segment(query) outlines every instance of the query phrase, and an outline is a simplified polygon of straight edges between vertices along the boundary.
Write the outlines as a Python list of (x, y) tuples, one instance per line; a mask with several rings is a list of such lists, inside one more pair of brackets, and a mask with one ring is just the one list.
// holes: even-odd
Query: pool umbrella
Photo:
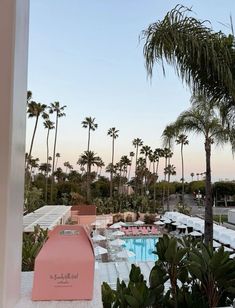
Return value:
[(159, 226), (165, 225), (165, 223), (161, 221), (157, 221), (153, 223), (156, 225), (160, 225)]
[(188, 234), (195, 237), (203, 236), (202, 235), (200, 232), (197, 231), (193, 231)]
[(100, 246), (96, 246), (94, 249), (94, 252), (95, 256), (102, 255), (102, 254), (106, 254), (108, 252), (107, 249), (104, 248)]
[(112, 241), (109, 243), (113, 246), (121, 246), (125, 244), (125, 241), (124, 241), (120, 239), (117, 239)]
[(117, 223), (121, 226), (126, 226), (126, 223), (121, 221), (120, 221)]
[(107, 238), (99, 234), (96, 235), (95, 234), (92, 238), (93, 241), (101, 241), (106, 239)]
[[(235, 251), (234, 250), (230, 248), (226, 247), (224, 247), (224, 251), (231, 252)], [(217, 252), (219, 249), (219, 247), (217, 247), (216, 250)]]
[(121, 258), (134, 257), (135, 255), (135, 253), (129, 250), (124, 250), (122, 251), (118, 253), (117, 252), (117, 257)]
[(186, 229), (188, 227), (186, 225), (180, 224), (182, 225), (177, 225), (177, 228), (182, 229)]
[(143, 221), (139, 220), (138, 220), (133, 223), (136, 225), (143, 225), (145, 223)]
[(230, 259), (234, 259), (235, 257), (235, 252), (233, 255), (232, 253), (229, 257)]
[(96, 222), (91, 223), (91, 226), (101, 226), (103, 224), (99, 221), (94, 221)]
[(111, 234), (114, 236), (120, 236), (125, 235), (125, 233), (121, 231), (118, 230), (114, 232)]
[(165, 219), (163, 220), (165, 224), (170, 224), (171, 222), (171, 220), (167, 219)]
[(118, 223), (114, 223), (114, 224), (108, 227), (111, 229), (120, 229), (121, 227), (122, 226)]
[(217, 248), (221, 247), (221, 244), (213, 240), (213, 248)]
[(179, 224), (181, 223), (174, 222), (170, 223), (175, 226), (181, 225)]

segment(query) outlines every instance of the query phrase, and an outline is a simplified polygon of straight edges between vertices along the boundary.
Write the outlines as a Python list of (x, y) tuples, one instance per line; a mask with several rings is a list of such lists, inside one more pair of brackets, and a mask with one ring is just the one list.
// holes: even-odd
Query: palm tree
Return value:
[(58, 160), (61, 156), (60, 153), (56, 153), (56, 159), (55, 166), (55, 170), (56, 168), (57, 170)]
[[(158, 174), (159, 162), (160, 158), (163, 157), (163, 150), (160, 148), (156, 148), (153, 152), (151, 156), (151, 159), (153, 164), (153, 168), (154, 184), (154, 192), (153, 196), (154, 200), (154, 206), (156, 206), (156, 183), (158, 178)], [(156, 169), (155, 167), (155, 163), (157, 163)]]
[(168, 184), (167, 199), (167, 211), (169, 211), (169, 204), (170, 188), (170, 179), (171, 175), (176, 175), (175, 166), (173, 165), (168, 165), (165, 169), (164, 167), (164, 172), (167, 176), (168, 174), (168, 182), (167, 180)]
[(66, 115), (64, 112), (64, 110), (66, 107), (66, 105), (62, 106), (59, 105), (61, 104), (57, 101), (53, 103), (52, 102), (49, 108), (49, 113), (55, 113), (56, 115), (56, 121), (55, 132), (54, 143), (53, 156), (52, 169), (52, 173), (51, 190), (51, 203), (52, 201), (53, 194), (54, 178), (55, 164), (56, 146), (57, 142), (58, 124), (58, 119)]
[(211, 177), (211, 145), (214, 143), (223, 145), (225, 143), (229, 140), (228, 130), (223, 127), (221, 119), (218, 114), (215, 108), (215, 101), (211, 99), (212, 100), (207, 100), (203, 95), (199, 95), (197, 96), (193, 96), (191, 100), (192, 106), (186, 111), (181, 114), (177, 119), (175, 123), (179, 130), (183, 132), (193, 132), (197, 134), (202, 134), (204, 137), (204, 143), (206, 159), (206, 194), (205, 217), (205, 240), (206, 244), (212, 245), (213, 239), (213, 207)]
[[(165, 148), (167, 148), (172, 151), (173, 149), (174, 142), (175, 138), (177, 135), (176, 127), (172, 124), (168, 125), (167, 125), (162, 134), (163, 146)], [(168, 156), (168, 165), (170, 165), (170, 158), (171, 158), (173, 154), (170, 156)]]
[[(162, 154), (165, 159), (165, 166), (164, 171), (167, 168), (168, 162), (173, 155), (173, 154), (169, 148), (165, 148), (162, 150)], [(162, 202), (163, 207), (164, 207), (165, 197), (165, 191), (166, 177), (167, 173), (164, 172), (164, 178), (163, 187)]]
[[(152, 151), (150, 146), (145, 145), (143, 146), (142, 147), (140, 151), (140, 154), (143, 154), (145, 157), (145, 170), (147, 167), (147, 159), (149, 156), (150, 154), (151, 156)], [(145, 194), (147, 190), (147, 186), (146, 175), (145, 177)]]
[(90, 203), (91, 201), (91, 167), (96, 165), (99, 164), (100, 158), (92, 151), (85, 151), (79, 158), (77, 163), (82, 166), (88, 165), (87, 166), (87, 173), (86, 178), (87, 190), (86, 188), (87, 196), (87, 202)]
[(184, 146), (189, 144), (189, 141), (187, 140), (187, 136), (183, 134), (180, 134), (176, 140), (176, 143), (181, 145), (181, 156), (182, 172), (182, 203), (184, 207), (184, 179), (185, 181), (184, 176), (184, 165), (183, 152), (183, 148)]
[(193, 172), (189, 175), (192, 177), (192, 182), (195, 175)]
[(42, 163), (43, 164), (40, 164), (39, 169), (43, 174), (44, 172), (45, 177), (47, 173), (51, 171), (51, 164), (46, 163)]
[(29, 153), (28, 154), (28, 158), (30, 158), (32, 154), (33, 145), (37, 128), (38, 124), (38, 121), (41, 115), (43, 115), (45, 110), (47, 106), (47, 105), (39, 103), (37, 103), (34, 101), (30, 101), (28, 104), (28, 111), (27, 109), (28, 117), (31, 118), (35, 118), (35, 123), (32, 137), (30, 145)]
[(66, 161), (65, 163), (64, 161), (64, 165), (66, 168), (65, 172), (67, 175), (68, 168), (69, 170), (73, 169), (73, 166), (68, 162), (70, 161)]
[[(46, 140), (47, 152), (47, 160), (46, 164), (48, 168), (49, 166), (49, 136), (50, 130), (51, 130), (55, 128), (54, 126), (54, 122), (50, 121), (49, 118), (50, 117), (47, 117), (44, 122), (43, 125), (44, 123), (44, 128), (47, 129), (47, 136)], [(45, 201), (47, 204), (47, 198), (48, 182), (48, 174), (49, 170), (46, 171), (45, 180)]]
[(199, 181), (199, 173), (196, 173), (197, 177), (197, 181)]
[(82, 127), (87, 128), (88, 128), (88, 141), (87, 152), (91, 151), (90, 150), (90, 131), (94, 131), (98, 128), (98, 124), (95, 123), (95, 118), (87, 117), (82, 122)]
[(110, 198), (112, 198), (113, 194), (113, 174), (114, 158), (114, 142), (117, 137), (118, 139), (118, 134), (119, 130), (118, 130), (114, 127), (113, 127), (108, 130), (107, 135), (111, 137), (112, 139), (112, 166), (110, 174)]
[(132, 150), (129, 154), (129, 155), (131, 158), (131, 163), (129, 168), (128, 177), (128, 182), (130, 179), (130, 175), (131, 169), (133, 158), (135, 155), (135, 154)]
[(135, 193), (137, 193), (137, 167), (138, 155), (138, 151), (139, 147), (143, 145), (143, 143), (142, 139), (138, 138), (135, 138), (132, 142), (133, 146), (136, 148), (136, 152), (135, 154), (136, 158), (135, 167), (135, 180), (136, 178), (135, 185)]
[[(145, 40), (144, 49), (144, 55), (146, 63), (147, 73), (151, 77), (155, 63), (165, 63), (172, 65), (181, 79), (186, 82), (193, 91), (193, 93), (204, 92), (207, 96), (222, 102), (226, 100), (234, 103), (235, 94), (234, 71), (234, 35), (227, 36), (221, 32), (214, 32), (208, 23), (187, 15), (191, 10), (181, 6), (177, 6), (165, 15), (162, 21), (158, 21), (150, 25), (143, 33), (143, 39)], [(163, 73), (164, 71), (164, 64), (163, 65)]]

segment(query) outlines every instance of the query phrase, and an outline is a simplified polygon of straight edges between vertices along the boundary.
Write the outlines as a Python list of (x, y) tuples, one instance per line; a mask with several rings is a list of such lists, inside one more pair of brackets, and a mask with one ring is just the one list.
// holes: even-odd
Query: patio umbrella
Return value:
[(182, 229), (186, 229), (188, 227), (185, 225), (181, 224), (176, 226), (178, 227), (176, 228)]
[(170, 224), (171, 222), (171, 220), (167, 219), (165, 219), (163, 220), (165, 224)]
[(96, 222), (91, 223), (91, 226), (101, 226), (103, 224), (99, 221), (94, 221)]
[(188, 234), (195, 237), (203, 236), (202, 235), (200, 232), (197, 231), (193, 231)]
[(122, 226), (118, 223), (114, 223), (114, 224), (108, 227), (111, 229), (120, 229), (121, 227)]
[(121, 226), (126, 226), (126, 223), (121, 221), (120, 221), (117, 223)]
[(114, 236), (120, 236), (125, 235), (125, 233), (121, 231), (118, 230), (114, 232), (111, 234)]
[(230, 259), (234, 259), (235, 257), (235, 252), (233, 255), (232, 253), (229, 257)]
[(95, 235), (94, 235), (92, 239), (94, 241), (101, 241), (106, 239), (106, 237), (99, 234)]
[(161, 221), (157, 221), (153, 223), (156, 225), (160, 225), (159, 226), (165, 225), (165, 223)]
[(118, 253), (117, 252), (117, 257), (121, 258), (125, 258), (134, 257), (135, 255), (135, 253), (129, 250), (124, 250), (122, 251)]
[(213, 240), (213, 248), (217, 248), (221, 247), (221, 244)]
[(181, 223), (174, 222), (170, 223), (175, 226), (181, 225), (179, 224)]
[(95, 256), (101, 255), (107, 253), (108, 252), (107, 249), (104, 248), (100, 246), (96, 246), (94, 249), (94, 252)]
[(114, 240), (109, 243), (113, 246), (121, 246), (125, 244), (125, 241), (124, 241), (120, 239), (116, 239)]
[(139, 220), (138, 220), (133, 223), (136, 225), (143, 225), (145, 223), (143, 221)]

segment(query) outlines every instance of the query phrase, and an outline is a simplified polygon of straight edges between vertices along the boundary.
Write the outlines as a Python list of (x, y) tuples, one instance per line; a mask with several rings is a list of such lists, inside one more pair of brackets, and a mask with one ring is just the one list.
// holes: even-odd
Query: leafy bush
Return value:
[(34, 232), (28, 233), (23, 233), (23, 237), (22, 256), (22, 271), (33, 271), (34, 269), (34, 265), (35, 259), (43, 245), (47, 239), (48, 230), (44, 230), (38, 225), (34, 227)]
[[(151, 271), (149, 279), (149, 287), (143, 277), (139, 268), (133, 265), (130, 273), (128, 286), (122, 281), (117, 280), (117, 287), (116, 291), (112, 290), (105, 282), (102, 286), (102, 298), (104, 307), (110, 308), (123, 307), (147, 307), (166, 308), (170, 307), (199, 308), (206, 308), (231, 305), (235, 297), (235, 261), (229, 258), (229, 253), (224, 251), (223, 247), (216, 251), (199, 241), (193, 241), (187, 238), (181, 239), (174, 238), (164, 235), (156, 245), (156, 252), (158, 255), (158, 259)], [(166, 281), (170, 281), (170, 288), (166, 291), (165, 286)]]
[(155, 215), (153, 214), (145, 214), (144, 218), (144, 222), (147, 224), (153, 224), (154, 223), (156, 219), (155, 220)]

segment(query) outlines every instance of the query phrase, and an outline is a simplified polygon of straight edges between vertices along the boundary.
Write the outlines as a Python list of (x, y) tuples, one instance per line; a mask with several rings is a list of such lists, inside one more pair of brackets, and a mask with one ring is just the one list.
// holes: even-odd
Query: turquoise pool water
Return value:
[(138, 237), (135, 237), (131, 238), (124, 238), (125, 244), (125, 248), (135, 253), (134, 257), (127, 258), (130, 259), (128, 260), (133, 262), (144, 261), (156, 261), (157, 259), (157, 255), (153, 254), (153, 251), (157, 251), (156, 250), (155, 246), (158, 241), (157, 237), (152, 238), (148, 237), (144, 237), (140, 238)]

